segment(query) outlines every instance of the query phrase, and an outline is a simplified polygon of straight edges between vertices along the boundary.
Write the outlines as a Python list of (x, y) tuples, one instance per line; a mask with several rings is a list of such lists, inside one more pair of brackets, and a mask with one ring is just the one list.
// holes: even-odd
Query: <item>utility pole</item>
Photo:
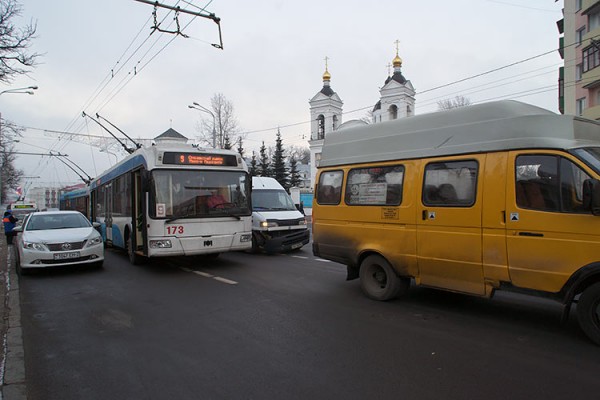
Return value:
[[(4, 150), (2, 142), (3, 130), (1, 111), (0, 113), (0, 171), (0, 204), (4, 204), (3, 203), (4, 198), (2, 188), (2, 177), (5, 163), (6, 153)], [(33, 90), (37, 90), (39, 86), (30, 86), (28, 87), (18, 88), (5, 90), (0, 92), (0, 95), (7, 93), (22, 94), (27, 94), (32, 95), (34, 94)]]

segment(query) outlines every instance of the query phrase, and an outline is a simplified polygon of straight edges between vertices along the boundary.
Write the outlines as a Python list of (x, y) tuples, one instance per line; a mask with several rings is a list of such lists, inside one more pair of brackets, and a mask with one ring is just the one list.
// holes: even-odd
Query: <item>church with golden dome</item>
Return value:
[[(346, 122), (342, 122), (343, 110), (343, 102), (336, 92), (331, 88), (331, 75), (328, 69), (328, 59), (325, 57), (325, 71), (322, 77), (323, 81), (323, 88), (309, 100), (311, 123), (311, 133), (309, 142), (311, 169), (311, 185), (314, 185), (314, 181), (321, 154), (324, 139), (330, 132), (368, 123), (362, 120), (350, 120)], [(398, 53), (398, 41), (396, 41), (396, 55), (392, 61), (393, 73), (388, 72), (388, 76), (380, 90), (380, 98), (371, 111), (371, 123), (378, 123), (401, 118), (413, 116), (415, 109), (415, 90), (411, 82), (404, 77), (401, 71), (402, 61)]]

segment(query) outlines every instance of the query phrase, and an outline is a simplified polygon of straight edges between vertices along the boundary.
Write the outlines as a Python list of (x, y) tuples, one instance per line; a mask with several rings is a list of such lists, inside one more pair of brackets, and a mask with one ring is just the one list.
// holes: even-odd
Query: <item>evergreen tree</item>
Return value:
[(297, 161), (294, 157), (290, 157), (290, 187), (299, 187), (301, 182), (301, 177), (299, 172), (297, 168)]
[(263, 140), (260, 150), (260, 158), (258, 171), (258, 175), (264, 177), (271, 177), (271, 167), (268, 155), (267, 154), (267, 150), (264, 142)]
[(251, 176), (258, 176), (258, 169), (256, 156), (254, 152), (253, 151), (249, 172)]
[(244, 150), (243, 145), (242, 138), (241, 135), (238, 139), (238, 145), (237, 150), (241, 157), (244, 158)]
[(288, 191), (290, 186), (289, 181), (288, 172), (285, 163), (285, 158), (281, 135), (279, 128), (276, 137), (276, 141), (275, 150), (273, 156), (273, 177)]
[(227, 133), (224, 138), (223, 147), (225, 149), (232, 149), (232, 145), (230, 141), (229, 135)]

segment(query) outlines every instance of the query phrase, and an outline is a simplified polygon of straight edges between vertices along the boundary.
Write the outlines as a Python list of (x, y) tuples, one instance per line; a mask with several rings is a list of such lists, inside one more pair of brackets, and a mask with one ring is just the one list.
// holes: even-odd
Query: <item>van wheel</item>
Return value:
[(382, 256), (376, 255), (371, 255), (364, 259), (360, 267), (360, 281), (363, 292), (370, 298), (381, 301), (391, 300), (408, 290), (410, 283), (410, 279), (398, 277), (389, 263)]
[(580, 327), (591, 340), (600, 346), (600, 282), (592, 285), (585, 289), (581, 296), (577, 305), (577, 316)]
[(140, 265), (144, 263), (145, 259), (141, 256), (134, 252), (131, 237), (127, 237), (127, 243), (126, 243), (129, 260), (131, 264), (136, 265)]

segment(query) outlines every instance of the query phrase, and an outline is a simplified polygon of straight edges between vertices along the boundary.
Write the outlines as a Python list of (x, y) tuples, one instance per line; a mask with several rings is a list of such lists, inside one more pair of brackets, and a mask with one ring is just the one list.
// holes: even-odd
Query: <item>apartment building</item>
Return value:
[(564, 0), (563, 19), (557, 22), (559, 33), (563, 35), (560, 39), (559, 51), (564, 61), (564, 67), (560, 67), (559, 80), (559, 110), (565, 114), (573, 114), (596, 120), (600, 119), (600, 1), (584, 0)]

